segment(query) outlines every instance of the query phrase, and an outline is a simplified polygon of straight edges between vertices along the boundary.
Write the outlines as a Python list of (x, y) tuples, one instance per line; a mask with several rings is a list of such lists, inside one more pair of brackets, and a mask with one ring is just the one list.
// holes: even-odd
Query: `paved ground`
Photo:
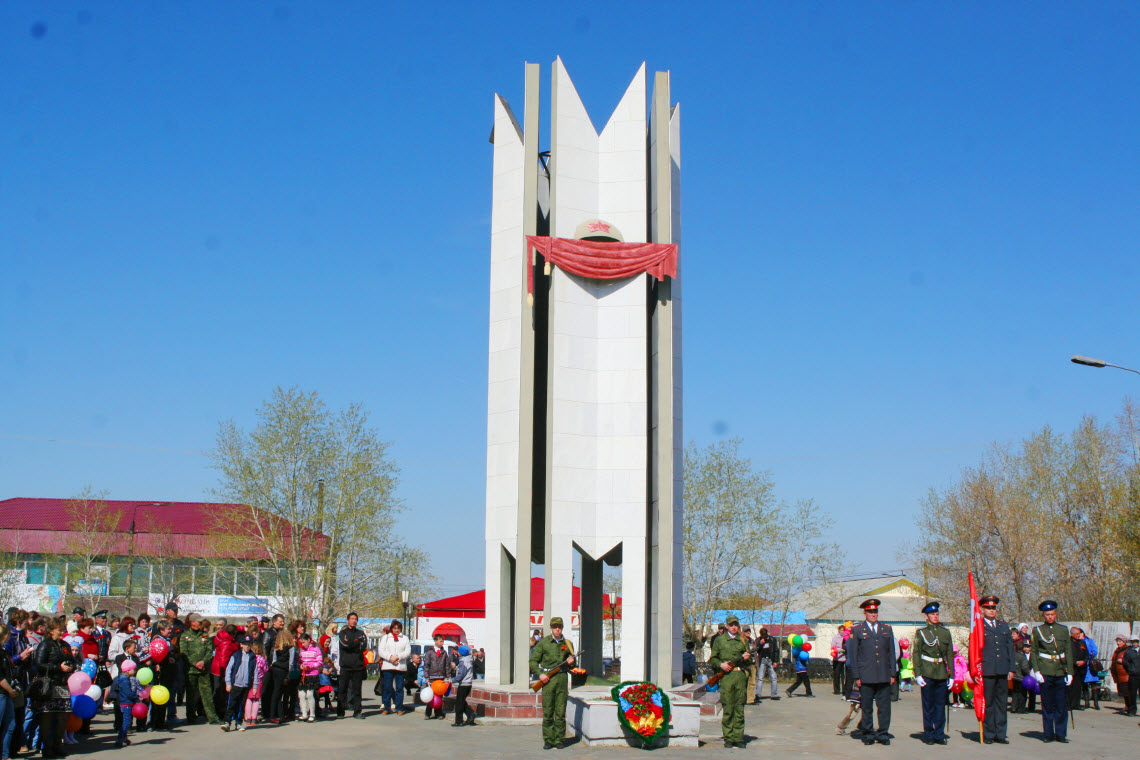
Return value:
[[(630, 748), (593, 748), (576, 745), (561, 751), (542, 752), (539, 729), (532, 726), (487, 726), (452, 728), (449, 721), (423, 721), (422, 712), (399, 717), (377, 715), (378, 701), (369, 694), (365, 702), (366, 719), (256, 727), (240, 733), (224, 733), (214, 726), (183, 726), (172, 732), (135, 735), (132, 747), (114, 751), (109, 715), (100, 716), (94, 723), (96, 733), (75, 751), (78, 756), (106, 749), (118, 760), (174, 760), (219, 757), (219, 752), (267, 760), (311, 755), (323, 758), (366, 758), (398, 756), (409, 758), (548, 758), (562, 760), (573, 758), (644, 758), (644, 751)], [(1109, 709), (1079, 711), (1069, 745), (1042, 744), (1040, 715), (1010, 715), (1010, 745), (979, 745), (973, 710), (951, 710), (951, 745), (929, 747), (911, 736), (921, 729), (920, 709), (917, 691), (894, 704), (892, 730), (896, 738), (889, 747), (867, 747), (848, 736), (837, 735), (836, 724), (846, 713), (845, 703), (829, 693), (810, 699), (799, 697), (746, 708), (747, 749), (726, 751), (719, 740), (719, 718), (702, 723), (701, 748), (665, 748), (652, 751), (656, 759), (771, 755), (840, 758), (892, 757), (899, 758), (961, 757), (966, 750), (982, 758), (1035, 755), (1052, 758), (1121, 758), (1135, 755), (1140, 732), (1136, 718), (1126, 718)]]

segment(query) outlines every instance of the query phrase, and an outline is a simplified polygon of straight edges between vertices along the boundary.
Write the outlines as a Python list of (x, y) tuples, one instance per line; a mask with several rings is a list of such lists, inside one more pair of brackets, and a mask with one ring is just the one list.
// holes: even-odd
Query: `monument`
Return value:
[[(670, 103), (669, 72), (656, 72), (648, 102), (645, 64), (640, 67), (605, 127), (598, 134), (560, 58), (551, 70), (549, 150), (542, 150), (540, 131), (540, 64), (526, 64), (522, 124), (502, 97), (494, 99), (486, 508), (486, 686), (522, 689), (528, 684), (531, 572), (544, 575), (543, 620), (580, 612), (579, 644), (587, 670), (599, 674), (602, 665), (603, 563), (621, 568), (621, 680), (649, 680), (667, 688), (681, 683), (682, 365), (679, 269), (680, 217), (680, 107)], [(581, 585), (580, 610), (571, 609), (574, 584)]]

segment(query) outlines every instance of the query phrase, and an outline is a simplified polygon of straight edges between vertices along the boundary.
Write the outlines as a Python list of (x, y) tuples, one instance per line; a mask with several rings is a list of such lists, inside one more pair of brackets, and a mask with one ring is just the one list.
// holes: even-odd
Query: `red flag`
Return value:
[(984, 682), (982, 676), (982, 666), (984, 635), (984, 625), (973, 575), (970, 571), (968, 575), (971, 601), (971, 632), (969, 642), (969, 673), (973, 683), (974, 692), (973, 697), (975, 714), (980, 724), (984, 720), (985, 712)]

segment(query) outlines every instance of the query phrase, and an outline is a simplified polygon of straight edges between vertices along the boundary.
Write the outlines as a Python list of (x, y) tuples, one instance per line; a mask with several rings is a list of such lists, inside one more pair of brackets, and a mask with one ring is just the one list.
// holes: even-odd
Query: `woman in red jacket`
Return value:
[(94, 638), (95, 628), (95, 623), (93, 619), (89, 618), (83, 618), (78, 623), (79, 627), (78, 636), (83, 639), (80, 649), (80, 660), (85, 659), (97, 659), (99, 655), (99, 647)]
[[(211, 672), (214, 690), (215, 706), (219, 715), (223, 715), (227, 705), (227, 694), (225, 682), (225, 670), (233, 654), (240, 648), (236, 641), (237, 629), (234, 624), (224, 624), (218, 631), (214, 638), (214, 653), (211, 663)], [(219, 623), (225, 623), (223, 618)]]

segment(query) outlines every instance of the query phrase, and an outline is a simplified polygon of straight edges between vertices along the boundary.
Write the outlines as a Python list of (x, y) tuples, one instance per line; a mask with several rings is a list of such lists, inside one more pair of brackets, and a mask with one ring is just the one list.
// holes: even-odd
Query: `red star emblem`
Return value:
[(588, 224), (589, 231), (594, 232), (610, 232), (610, 225), (600, 221), (593, 221)]

